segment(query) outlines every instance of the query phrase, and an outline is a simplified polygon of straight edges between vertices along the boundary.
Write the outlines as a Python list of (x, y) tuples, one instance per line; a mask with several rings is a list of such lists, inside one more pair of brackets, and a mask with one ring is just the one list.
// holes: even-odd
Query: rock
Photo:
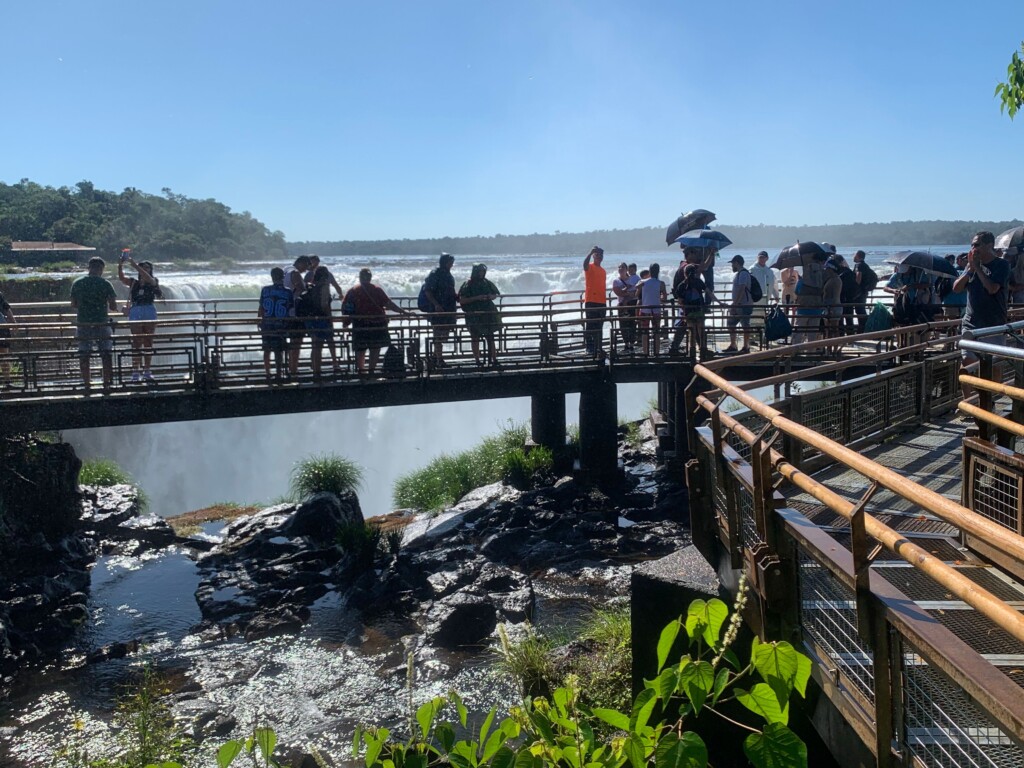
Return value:
[(137, 651), (139, 646), (138, 641), (134, 640), (129, 642), (117, 642), (109, 644), (89, 653), (86, 657), (86, 664), (93, 664), (114, 659), (121, 659)]
[(245, 640), (250, 641), (278, 635), (294, 633), (300, 631), (309, 615), (308, 608), (304, 613), (300, 610), (295, 611), (285, 608), (271, 613), (264, 613), (257, 616), (247, 624), (244, 634)]
[(428, 624), (424, 630), (426, 640), (433, 645), (451, 649), (479, 646), (495, 630), (497, 623), (497, 611), (494, 605), (482, 596), (464, 593), (457, 593), (435, 602), (428, 613)]
[(290, 518), (281, 528), (282, 535), (289, 537), (306, 537), (320, 544), (333, 542), (336, 538), (339, 530), (342, 526), (361, 525), (365, 522), (355, 493), (349, 492), (343, 498), (331, 493), (318, 493), (305, 500), (295, 511)]
[(224, 714), (215, 710), (209, 710), (196, 717), (193, 726), (193, 731), (197, 739), (226, 736), (237, 727), (237, 719), (233, 716)]

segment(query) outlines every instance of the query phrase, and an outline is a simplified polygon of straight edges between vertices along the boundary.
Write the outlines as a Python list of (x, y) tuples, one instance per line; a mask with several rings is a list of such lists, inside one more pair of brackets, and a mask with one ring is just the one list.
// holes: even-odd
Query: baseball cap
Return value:
[(738, 263), (742, 264), (744, 263), (744, 259), (742, 255), (736, 254), (730, 261), (730, 263)]

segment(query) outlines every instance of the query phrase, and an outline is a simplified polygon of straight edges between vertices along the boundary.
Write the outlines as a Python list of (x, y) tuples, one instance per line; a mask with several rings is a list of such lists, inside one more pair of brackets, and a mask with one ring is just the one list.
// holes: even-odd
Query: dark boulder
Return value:
[(358, 500), (354, 493), (350, 492), (341, 497), (331, 493), (317, 493), (301, 503), (287, 522), (281, 528), (282, 535), (289, 537), (305, 537), (317, 543), (326, 543), (335, 541), (341, 526), (362, 525), (364, 520)]
[(428, 611), (424, 631), (425, 639), (432, 645), (452, 649), (481, 646), (497, 627), (498, 615), (495, 605), (483, 596), (460, 592), (437, 601)]

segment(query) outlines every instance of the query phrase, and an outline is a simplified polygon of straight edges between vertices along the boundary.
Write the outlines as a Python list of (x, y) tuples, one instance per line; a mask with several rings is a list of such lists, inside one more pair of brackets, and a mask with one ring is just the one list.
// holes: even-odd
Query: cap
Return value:
[(768, 257), (768, 255), (767, 251), (761, 250), (757, 255), (759, 259), (762, 256)]
[(736, 254), (730, 261), (730, 263), (737, 263), (742, 264), (744, 263), (744, 259), (742, 255)]

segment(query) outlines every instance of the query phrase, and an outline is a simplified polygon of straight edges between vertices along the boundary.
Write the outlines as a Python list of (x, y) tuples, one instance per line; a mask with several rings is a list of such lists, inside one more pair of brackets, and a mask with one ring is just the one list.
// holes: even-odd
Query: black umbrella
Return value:
[[(996, 237), (994, 247), (1006, 250), (1009, 256), (1019, 253), (1024, 245), (1024, 226), (1019, 226), (1003, 232)], [(1009, 249), (1017, 249), (1012, 251)]]
[(695, 209), (678, 217), (676, 221), (669, 225), (666, 234), (666, 243), (669, 245), (673, 244), (682, 234), (694, 230), (704, 229), (717, 218), (713, 212), (703, 209)]
[(822, 261), (833, 255), (831, 251), (826, 249), (821, 245), (812, 241), (799, 242), (782, 250), (771, 268), (780, 269), (802, 266), (805, 258), (811, 257)]
[(957, 278), (959, 274), (955, 266), (942, 257), (927, 252), (915, 251), (906, 251), (895, 254), (886, 260), (886, 263), (905, 266), (909, 268), (918, 269), (926, 273), (936, 275), (940, 277), (948, 277)]

